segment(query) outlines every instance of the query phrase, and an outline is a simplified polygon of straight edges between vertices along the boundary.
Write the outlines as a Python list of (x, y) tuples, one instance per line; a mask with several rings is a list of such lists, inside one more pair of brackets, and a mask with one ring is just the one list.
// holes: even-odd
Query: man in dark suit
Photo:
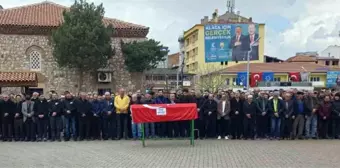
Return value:
[(243, 110), (243, 102), (244, 102), (240, 97), (240, 93), (236, 91), (235, 96), (232, 100), (231, 98), (231, 110), (230, 114), (231, 120), (231, 131), (232, 139), (240, 139), (242, 134), (243, 128), (243, 115), (244, 117)]
[(284, 111), (284, 106), (282, 105), (282, 101), (283, 100), (279, 99), (279, 94), (278, 92), (274, 92), (273, 99), (272, 98), (269, 102), (269, 108), (271, 120), (271, 139), (278, 139), (280, 138), (280, 134), (281, 118)]
[(285, 108), (285, 109), (282, 121), (281, 122), (281, 138), (284, 139), (290, 139), (291, 137), (292, 127), (293, 121), (292, 116), (294, 111), (293, 104), (294, 104), (292, 99), (292, 95), (290, 93), (286, 93), (284, 96), (284, 99), (283, 104)]
[(235, 36), (233, 36), (230, 43), (229, 48), (232, 49), (232, 61), (239, 61), (243, 60), (246, 55), (246, 51), (245, 53), (242, 49), (242, 40), (244, 39), (244, 35), (242, 35), (242, 28), (241, 26), (237, 26), (235, 29)]
[[(297, 96), (295, 101), (294, 104), (294, 111), (293, 116), (292, 118), (294, 119), (293, 128), (293, 139), (297, 138), (302, 139), (303, 139), (303, 133), (305, 121), (305, 115), (309, 113), (308, 110), (307, 106), (304, 100), (304, 93), (302, 92), (297, 92)], [(298, 128), (298, 133), (297, 131)]]
[(267, 99), (264, 97), (265, 93), (263, 92), (261, 92), (258, 97), (256, 102), (257, 106), (257, 113), (258, 115), (256, 119), (257, 119), (257, 134), (258, 138), (266, 138), (266, 137), (268, 134), (268, 124), (269, 118), (268, 109), (269, 111), (268, 104), (268, 99)]
[(202, 133), (202, 134), (207, 136), (207, 137), (211, 138), (215, 136), (216, 136), (216, 129), (217, 111), (217, 103), (214, 99), (214, 95), (213, 94), (209, 94), (208, 98), (202, 107), (202, 109), (201, 109), (204, 115), (205, 127), (205, 132)]
[(247, 52), (251, 50), (251, 45), (253, 45), (252, 47), (252, 50), (249, 56), (250, 56), (249, 60), (257, 60), (259, 59), (258, 52), (258, 45), (254, 45), (256, 40), (259, 38), (259, 34), (256, 33), (256, 25), (254, 24), (249, 24), (248, 27), (248, 35), (243, 38), (242, 43), (242, 50)]

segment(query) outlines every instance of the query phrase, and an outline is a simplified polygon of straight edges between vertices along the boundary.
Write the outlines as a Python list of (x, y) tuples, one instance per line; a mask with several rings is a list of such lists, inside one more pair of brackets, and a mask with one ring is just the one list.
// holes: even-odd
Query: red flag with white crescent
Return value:
[(300, 72), (289, 72), (289, 77), (290, 81), (294, 82), (298, 82), (302, 80), (301, 79)]
[(262, 73), (253, 73), (255, 72), (251, 73), (250, 87), (256, 87), (258, 82), (262, 81)]

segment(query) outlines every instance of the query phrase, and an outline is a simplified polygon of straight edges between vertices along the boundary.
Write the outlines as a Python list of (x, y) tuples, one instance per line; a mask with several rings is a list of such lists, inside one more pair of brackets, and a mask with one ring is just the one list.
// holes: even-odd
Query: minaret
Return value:
[(229, 13), (234, 13), (235, 7), (235, 0), (227, 0), (227, 8)]

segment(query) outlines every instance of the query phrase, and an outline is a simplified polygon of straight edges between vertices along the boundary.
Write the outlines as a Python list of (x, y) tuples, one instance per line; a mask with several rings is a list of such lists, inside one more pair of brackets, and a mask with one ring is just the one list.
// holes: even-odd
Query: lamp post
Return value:
[(257, 38), (253, 43), (250, 43), (250, 49), (247, 53), (247, 91), (249, 91), (249, 84), (250, 80), (249, 82), (250, 68), (250, 54), (252, 51), (252, 47), (257, 46), (258, 46), (258, 42), (260, 38), (261, 37)]

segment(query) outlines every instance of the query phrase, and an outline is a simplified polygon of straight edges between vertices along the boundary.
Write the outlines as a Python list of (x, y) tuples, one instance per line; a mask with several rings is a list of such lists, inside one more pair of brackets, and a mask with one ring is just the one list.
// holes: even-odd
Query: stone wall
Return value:
[[(41, 67), (39, 71), (37, 69), (39, 85), (44, 87), (44, 94), (51, 90), (54, 90), (61, 93), (67, 90), (71, 92), (75, 93), (79, 90), (78, 81), (79, 77), (76, 72), (76, 71), (64, 68), (59, 68), (52, 55), (52, 49), (50, 41), (50, 37), (46, 36), (28, 35), (6, 35), (0, 34), (0, 71), (31, 71), (30, 64), (30, 53), (37, 50), (41, 55)], [(132, 79), (130, 73), (125, 69), (124, 59), (122, 55), (120, 41), (129, 42), (136, 40), (144, 40), (144, 38), (114, 38), (112, 41), (112, 45), (115, 49), (116, 53), (109, 62), (110, 64), (108, 70), (112, 72), (113, 76), (112, 77), (113, 81), (111, 83), (105, 84), (97, 82), (97, 74), (84, 74), (84, 80), (82, 90), (87, 92), (92, 91), (96, 91), (100, 88), (109, 88), (114, 91), (121, 87), (138, 89), (136, 84)], [(2, 88), (7, 92), (11, 92), (11, 88)], [(18, 88), (12, 88), (12, 92), (17, 92)]]

